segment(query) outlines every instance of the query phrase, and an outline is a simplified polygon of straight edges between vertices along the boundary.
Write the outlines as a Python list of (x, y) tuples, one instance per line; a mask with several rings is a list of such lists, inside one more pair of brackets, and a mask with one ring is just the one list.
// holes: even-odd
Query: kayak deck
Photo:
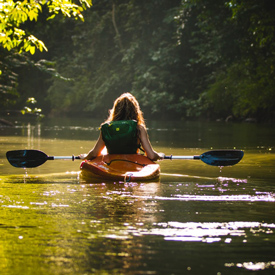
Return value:
[(80, 166), (81, 172), (84, 178), (93, 179), (120, 180), (129, 182), (130, 181), (135, 181), (150, 180), (158, 178), (160, 173), (160, 166), (146, 157), (141, 155), (135, 154), (111, 154), (109, 155), (103, 155), (96, 158), (92, 160), (86, 160), (82, 162)]

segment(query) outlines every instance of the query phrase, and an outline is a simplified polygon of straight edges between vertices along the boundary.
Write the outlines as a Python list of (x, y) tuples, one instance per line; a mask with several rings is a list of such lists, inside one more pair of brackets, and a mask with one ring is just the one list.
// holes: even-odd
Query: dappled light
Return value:
[[(235, 165), (222, 167), (209, 165), (200, 160), (192, 159), (176, 159), (159, 161), (161, 173), (158, 179), (145, 182), (95, 179), (84, 180), (79, 169), (80, 160), (72, 160), (70, 156), (86, 152), (93, 146), (97, 139), (99, 120), (89, 120), (45, 119), (43, 123), (34, 124), (28, 123), (1, 129), (0, 146), (0, 202), (1, 208), (0, 227), (2, 239), (0, 268), (7, 274), (19, 274), (38, 272), (42, 274), (69, 274), (90, 272), (109, 274), (162, 273), (173, 269), (175, 274), (182, 274), (182, 269), (197, 274), (237, 273), (244, 271), (271, 271), (275, 268), (273, 255), (274, 247), (275, 214), (273, 205), (275, 201), (274, 177), (275, 179), (274, 132), (269, 126), (224, 124), (188, 122), (177, 128), (177, 123), (152, 121), (147, 128), (154, 148), (169, 155), (198, 155), (214, 149), (244, 149), (244, 157)], [(16, 168), (10, 165), (5, 157), (6, 151), (23, 149), (40, 150), (52, 156), (69, 156), (70, 160), (55, 159), (49, 160), (35, 168)], [(235, 129), (231, 133), (228, 138), (229, 129)]]
[(5, 113), (16, 113), (24, 108), (26, 99), (35, 97), (43, 114), (54, 116), (58, 115), (107, 117), (106, 109), (111, 107), (113, 100), (124, 92), (132, 92), (137, 98), (147, 117), (194, 119), (198, 118), (223, 121), (245, 121), (249, 123), (260, 121), (274, 121), (275, 98), (274, 93), (274, 6), (272, 1), (218, 1), (207, 0), (185, 1), (128, 1), (127, 3), (118, 1), (53, 1), (31, 0), (27, 2), (6, 0), (0, 5), (1, 17), (0, 61), (3, 65), (0, 69), (0, 105)]
[[(275, 268), (275, 142), (275, 82), (274, 3), (269, 0), (236, 0), (224, 1), (202, 0), (148, 0), (144, 1), (90, 0), (30, 0), (26, 1), (0, 0), (0, 7), (0, 273), (5, 275), (30, 274), (48, 275), (95, 274), (113, 275), (168, 274), (222, 275), (227, 274), (272, 274)], [(124, 93), (123, 107), (116, 113), (112, 108), (114, 100)], [(109, 113), (109, 123), (103, 124)]]

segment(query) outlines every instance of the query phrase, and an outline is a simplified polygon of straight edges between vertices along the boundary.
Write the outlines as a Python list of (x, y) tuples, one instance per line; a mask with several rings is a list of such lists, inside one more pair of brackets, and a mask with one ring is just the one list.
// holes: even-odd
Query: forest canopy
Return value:
[[(195, 119), (201, 118), (214, 119), (226, 119), (231, 118), (239, 120), (252, 117), (261, 121), (270, 121), (275, 119), (275, 77), (274, 73), (275, 59), (275, 2), (271, 0), (234, 0), (230, 1), (214, 0), (93, 0), (92, 7), (90, 1), (73, 2), (69, 1), (1, 1), (1, 23), (0, 54), (1, 74), (0, 87), (1, 109), (18, 109), (28, 97), (35, 97), (46, 114), (106, 116), (107, 111), (112, 105), (113, 100), (123, 92), (131, 92), (137, 97), (147, 117), (151, 115), (157, 117)], [(29, 4), (29, 16), (23, 20), (21, 17), (4, 25), (3, 21), (7, 9), (4, 3), (12, 3), (17, 6)], [(70, 11), (63, 12), (61, 8), (51, 10), (45, 3), (55, 4), (68, 2), (72, 5)], [(16, 33), (20, 26), (24, 38), (19, 39)], [(41, 9), (30, 5), (35, 3), (41, 4)], [(12, 47), (4, 41), (9, 36)], [(21, 19), (21, 24), (15, 21)]]

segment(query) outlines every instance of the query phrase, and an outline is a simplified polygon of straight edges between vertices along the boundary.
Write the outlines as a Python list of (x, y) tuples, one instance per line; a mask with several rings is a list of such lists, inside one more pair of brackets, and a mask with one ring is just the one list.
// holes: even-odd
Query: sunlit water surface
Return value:
[(6, 151), (24, 149), (38, 149), (55, 156), (64, 156), (86, 152), (93, 146), (98, 134), (97, 127), (100, 122), (73, 120), (48, 120), (39, 125), (18, 122), (15, 128), (0, 128), (0, 208), (0, 266), (1, 274), (215, 274), (275, 274), (275, 178), (274, 131), (270, 125), (205, 123), (152, 122), (148, 125), (150, 138), (155, 149), (170, 155), (191, 155), (200, 154), (211, 149), (242, 149), (246, 152), (243, 161), (232, 167), (211, 167), (198, 160), (166, 160), (161, 162), (161, 176), (159, 180), (145, 183), (125, 182), (91, 182), (83, 180), (79, 172), (79, 161), (58, 160), (48, 161), (39, 167), (27, 170), (12, 167), (5, 158)]

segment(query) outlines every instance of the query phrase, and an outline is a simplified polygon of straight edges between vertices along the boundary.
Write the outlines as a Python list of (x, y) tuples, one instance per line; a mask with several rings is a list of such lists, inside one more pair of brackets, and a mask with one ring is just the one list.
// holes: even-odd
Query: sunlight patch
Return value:
[(275, 261), (271, 261), (273, 262), (257, 262), (253, 263), (253, 262), (236, 263), (225, 263), (225, 267), (236, 267), (243, 268), (248, 270), (255, 271), (264, 270), (270, 268), (275, 268)]

